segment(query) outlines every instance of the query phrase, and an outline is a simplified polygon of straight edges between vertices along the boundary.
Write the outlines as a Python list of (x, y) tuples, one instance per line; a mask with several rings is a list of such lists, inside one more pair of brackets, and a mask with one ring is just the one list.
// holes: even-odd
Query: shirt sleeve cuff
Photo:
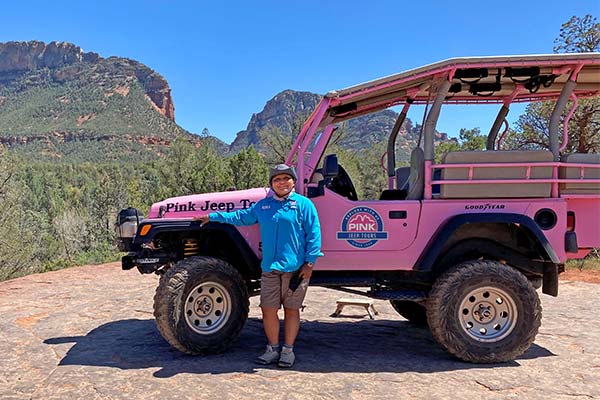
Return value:
[(316, 262), (319, 256), (322, 256), (322, 254), (318, 255), (309, 255), (305, 256), (305, 262), (309, 262), (314, 263)]

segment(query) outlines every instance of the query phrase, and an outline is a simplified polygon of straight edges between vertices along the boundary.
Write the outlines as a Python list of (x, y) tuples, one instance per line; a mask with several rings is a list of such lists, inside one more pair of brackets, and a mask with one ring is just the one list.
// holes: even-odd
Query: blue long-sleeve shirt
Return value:
[(314, 204), (307, 198), (293, 192), (283, 202), (270, 196), (257, 202), (249, 208), (232, 212), (217, 212), (208, 214), (211, 221), (232, 224), (237, 226), (252, 225), (259, 222), (263, 256), (261, 264), (262, 270), (266, 272), (276, 271), (287, 272), (293, 272), (297, 270), (306, 262), (315, 262), (321, 255), (321, 236), (319, 219)]

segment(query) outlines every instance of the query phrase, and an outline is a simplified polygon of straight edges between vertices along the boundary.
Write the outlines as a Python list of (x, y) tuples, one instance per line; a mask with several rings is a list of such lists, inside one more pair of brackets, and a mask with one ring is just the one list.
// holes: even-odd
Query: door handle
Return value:
[(393, 211), (389, 211), (389, 218), (392, 219), (406, 219), (407, 217), (407, 211), (403, 210), (391, 210)]

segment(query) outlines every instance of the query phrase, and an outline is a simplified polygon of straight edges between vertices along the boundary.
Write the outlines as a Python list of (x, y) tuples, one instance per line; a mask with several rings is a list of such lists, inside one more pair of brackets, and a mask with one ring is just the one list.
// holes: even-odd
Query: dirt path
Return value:
[(600, 284), (600, 270), (567, 270), (559, 275), (560, 280), (564, 280), (577, 281), (591, 283)]
[(136, 271), (121, 271), (116, 263), (100, 266), (81, 267), (25, 277), (0, 284), (0, 399), (136, 399), (140, 398), (189, 399), (209, 398), (228, 399), (432, 399), (482, 398), (489, 399), (585, 399), (600, 398), (600, 313), (597, 306), (600, 285), (562, 280), (558, 299), (543, 295), (544, 319), (535, 343), (528, 352), (514, 362), (498, 365), (474, 365), (461, 362), (448, 355), (435, 343), (426, 329), (416, 328), (397, 315), (385, 301), (374, 302), (381, 314), (372, 322), (359, 309), (347, 308), (348, 317), (332, 318), (328, 316), (335, 308), (335, 300), (347, 294), (318, 288), (309, 289), (300, 336), (296, 346), (298, 358), (295, 370), (287, 371), (253, 365), (252, 361), (264, 344), (256, 299), (252, 299), (250, 319), (234, 347), (225, 354), (202, 357), (185, 356), (168, 346), (157, 332), (152, 315), (152, 298), (157, 276), (140, 276)]

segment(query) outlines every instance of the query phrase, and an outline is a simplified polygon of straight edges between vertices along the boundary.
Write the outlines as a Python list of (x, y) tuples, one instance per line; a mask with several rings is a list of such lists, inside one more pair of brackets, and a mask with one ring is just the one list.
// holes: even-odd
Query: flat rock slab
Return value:
[(448, 354), (435, 343), (427, 329), (415, 327), (397, 314), (386, 301), (373, 301), (380, 314), (372, 322), (361, 308), (347, 307), (341, 317), (331, 319), (337, 300), (347, 294), (319, 288), (309, 288), (299, 339), (296, 345), (297, 362), (293, 370), (257, 366), (252, 362), (263, 348), (264, 342), (257, 299), (252, 299), (249, 320), (236, 344), (225, 354), (200, 357), (185, 356), (172, 348), (159, 335), (152, 316), (152, 298), (158, 279), (155, 275), (143, 276), (134, 271), (121, 271), (117, 263), (98, 266), (88, 266), (35, 275), (0, 283), (0, 399), (116, 399), (157, 398), (197, 399), (202, 398), (231, 399), (443, 399), (472, 398), (583, 399), (600, 398), (600, 312), (598, 308), (600, 285), (579, 282), (561, 281), (559, 298), (542, 295), (544, 313), (542, 326), (533, 347), (515, 361), (497, 365), (478, 365), (461, 362)]

